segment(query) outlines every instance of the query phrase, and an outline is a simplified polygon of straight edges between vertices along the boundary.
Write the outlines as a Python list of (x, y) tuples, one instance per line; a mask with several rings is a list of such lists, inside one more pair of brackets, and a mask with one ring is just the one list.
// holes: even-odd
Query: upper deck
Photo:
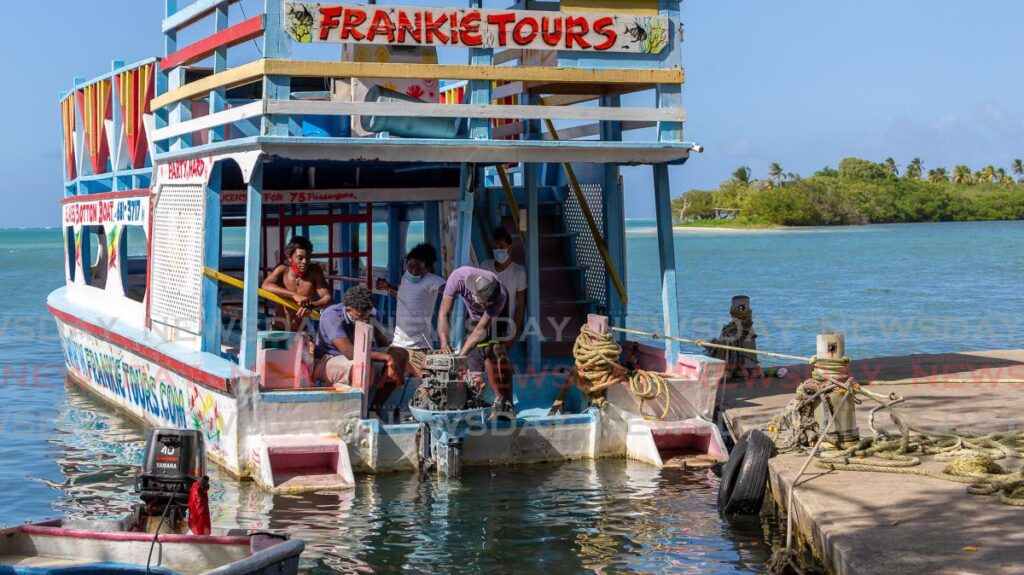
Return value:
[[(66, 190), (70, 194), (148, 187), (151, 166), (183, 158), (253, 152), (296, 161), (513, 163), (526, 162), (587, 162), (621, 164), (654, 164), (684, 161), (692, 146), (683, 140), (679, 0), (572, 0), (518, 3), (506, 8), (474, 1), (459, 6), (413, 7), (373, 4), (266, 0), (256, 15), (253, 1), (199, 0), (188, 3), (166, 0), (164, 56), (126, 66), (116, 61), (112, 72), (88, 81), (77, 79), (72, 90), (62, 96)], [(622, 132), (640, 129), (639, 137), (623, 143)], [(622, 107), (623, 95), (634, 105)]]

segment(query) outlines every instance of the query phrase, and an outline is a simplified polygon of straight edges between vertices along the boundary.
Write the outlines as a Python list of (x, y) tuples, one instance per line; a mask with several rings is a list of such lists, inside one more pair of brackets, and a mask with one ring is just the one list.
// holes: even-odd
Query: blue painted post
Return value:
[(527, 230), (526, 249), (527, 287), (527, 313), (524, 322), (526, 326), (533, 326), (528, 330), (527, 343), (527, 359), (528, 365), (539, 370), (541, 362), (540, 335), (539, 331), (542, 321), (540, 304), (539, 265), (539, 221), (538, 166), (534, 163), (524, 163), (523, 177), (527, 193)]
[[(441, 245), (440, 202), (424, 202), (424, 241), (431, 245), (440, 252)], [(440, 259), (435, 265), (434, 273), (439, 274), (443, 273), (442, 272)]]
[[(657, 164), (653, 166), (654, 180), (655, 204), (662, 281), (663, 333), (668, 336), (678, 336), (678, 300), (676, 278), (676, 269), (669, 176), (667, 164)], [(675, 362), (679, 352), (679, 343), (665, 339), (666, 358), (670, 366)]]
[(263, 166), (260, 160), (253, 171), (248, 187), (246, 210), (246, 225), (244, 270), (243, 309), (241, 341), (239, 357), (239, 366), (251, 370), (255, 368), (258, 321), (258, 296), (262, 230), (262, 218)]
[[(191, 119), (191, 102), (187, 99), (171, 105), (168, 118), (168, 124), (171, 125), (177, 124)], [(179, 88), (185, 84), (186, 71), (184, 67), (179, 67), (172, 70), (168, 77), (168, 88), (171, 89)], [(193, 141), (190, 133), (170, 139), (169, 150), (180, 150), (191, 146)]]
[[(460, 174), (460, 188), (458, 206), (457, 232), (455, 258), (455, 269), (470, 264), (471, 260), (472, 231), (474, 225), (475, 177), (476, 167), (472, 164), (462, 163)], [(462, 300), (456, 302), (453, 317), (452, 333), (455, 348), (460, 347), (464, 341), (466, 312)]]
[[(209, 114), (214, 114), (226, 109), (225, 88), (221, 87), (211, 90), (209, 100)], [(228, 3), (223, 3), (214, 10), (214, 33), (225, 30), (229, 26), (228, 11)], [(214, 52), (213, 61), (213, 73), (219, 73), (227, 70), (227, 47), (221, 47)], [(208, 141), (212, 143), (223, 141), (225, 134), (225, 126), (217, 126), (209, 130)]]
[(401, 207), (387, 204), (388, 220), (387, 218), (388, 232), (388, 281), (393, 284), (397, 285), (404, 271), (401, 262), (405, 244), (405, 236), (402, 232), (403, 224), (401, 216)]
[[(619, 165), (604, 164), (603, 192), (604, 236), (613, 263), (624, 283), (628, 285), (625, 252), (625, 213), (623, 193), (619, 185)], [(605, 282), (605, 293), (607, 294), (608, 314), (610, 325), (624, 328), (627, 308), (616, 290), (614, 283), (609, 276)], [(622, 122), (601, 122), (601, 141), (622, 141)], [(608, 96), (601, 99), (601, 106), (606, 107), (621, 107), (620, 96)], [(623, 337), (620, 332), (617, 337)]]
[[(169, 88), (169, 78), (168, 73), (161, 71), (159, 64), (155, 68), (155, 86), (154, 95), (158, 96), (167, 92)], [(177, 32), (173, 30), (164, 33), (164, 57), (177, 51)], [(169, 126), (169, 111), (165, 108), (154, 110), (154, 127), (158, 129)], [(177, 11), (177, 0), (165, 0), (165, 18), (174, 15)], [(155, 143), (156, 152), (167, 152), (170, 147), (171, 139)]]
[[(669, 68), (680, 68), (682, 64), (679, 31), (680, 21), (679, 0), (658, 0), (659, 15), (668, 17), (670, 22), (668, 43), (662, 52), (664, 59), (662, 67)], [(659, 108), (682, 108), (682, 84), (657, 84), (656, 93), (657, 104)], [(681, 122), (658, 121), (658, 141), (663, 142), (683, 142), (683, 126)]]
[[(222, 162), (218, 162), (213, 165), (205, 195), (205, 210), (203, 266), (215, 270), (220, 270), (221, 241), (221, 228), (222, 224), (221, 217)], [(221, 341), (222, 319), (219, 298), (219, 282), (204, 275), (202, 289), (203, 327), (201, 332), (202, 342), (202, 351), (219, 356), (221, 351)]]
[[(491, 105), (491, 80), (471, 80), (467, 87), (469, 94), (469, 104)], [(486, 118), (471, 118), (469, 122), (469, 134), (471, 139), (490, 139), (491, 120)], [(489, 48), (470, 48), (470, 64), (474, 66), (488, 66), (492, 65), (493, 50)], [(469, 0), (469, 9), (482, 9), (482, 0)]]
[[(265, 0), (265, 25), (263, 57), (267, 59), (286, 59), (290, 57), (291, 51), (291, 41), (285, 30), (285, 24), (284, 3), (279, 0)], [(262, 120), (262, 134), (276, 136), (301, 135), (301, 129), (293, 117), (273, 116), (264, 116)], [(263, 100), (269, 100), (273, 99), (284, 100), (290, 99), (290, 76), (266, 76), (263, 83)]]
[[(75, 184), (76, 190), (75, 195), (81, 195), (88, 192), (83, 181), (82, 183), (82, 176), (87, 175), (91, 169), (91, 164), (87, 161), (78, 162), (78, 159), (83, 152), (79, 150), (84, 146), (75, 146), (75, 150), (76, 155), (77, 179)], [(84, 116), (81, 109), (78, 108), (77, 97), (73, 95), (76, 112), (76, 132), (80, 134), (83, 131), (78, 127), (82, 125)], [(74, 77), (73, 84), (76, 90), (80, 86), (85, 83), (85, 77)], [(76, 142), (82, 142), (82, 137), (76, 137)]]
[[(109, 156), (111, 181), (111, 191), (116, 191), (120, 190), (118, 178), (118, 163), (120, 152), (118, 148), (121, 137), (122, 124), (121, 111), (117, 94), (116, 78), (111, 77), (111, 92), (108, 96), (111, 100), (111, 111), (112, 130), (115, 140), (111, 145), (109, 152)], [(111, 64), (111, 70), (112, 72), (125, 66), (124, 60), (113, 60)]]

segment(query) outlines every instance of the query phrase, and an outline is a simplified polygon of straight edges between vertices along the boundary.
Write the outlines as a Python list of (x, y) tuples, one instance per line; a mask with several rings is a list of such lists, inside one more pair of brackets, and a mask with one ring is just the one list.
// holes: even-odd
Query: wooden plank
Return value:
[(544, 82), (548, 88), (562, 84), (574, 86), (577, 91), (583, 86), (606, 85), (626, 86), (637, 85), (648, 87), (657, 84), (682, 84), (685, 77), (682, 69), (647, 70), (615, 69), (596, 70), (575, 68), (537, 67), (516, 67), (360, 62), (332, 62), (273, 60), (264, 59), (249, 63), (190, 83), (153, 99), (151, 103), (154, 110), (185, 99), (204, 97), (212, 90), (221, 87), (229, 88), (252, 82), (266, 75), (301, 77), (341, 78), (357, 77), (370, 78), (494, 80)]
[[(569, 140), (591, 136), (600, 135), (600, 123), (595, 123), (565, 128), (559, 130), (559, 140)], [(635, 122), (622, 122), (622, 131), (632, 130), (654, 127), (658, 124), (654, 121), (639, 121)], [(546, 140), (555, 140), (550, 133), (543, 133), (541, 139)]]
[(186, 99), (202, 97), (207, 97), (209, 92), (220, 87), (229, 88), (254, 82), (263, 77), (265, 68), (265, 60), (259, 60), (199, 79), (179, 88), (171, 90), (151, 100), (151, 108), (155, 110)]
[(152, 136), (154, 141), (161, 141), (175, 137), (200, 131), (264, 115), (264, 101), (257, 101), (251, 103), (194, 119), (174, 124), (154, 131)]
[(500, 100), (503, 98), (510, 96), (514, 96), (522, 94), (525, 90), (525, 84), (522, 82), (512, 82), (507, 84), (503, 84), (492, 88), (492, 92), (491, 96), (492, 100)]
[(230, 5), (240, 0), (198, 0), (162, 20), (162, 33), (167, 33), (184, 28), (198, 21), (207, 16), (212, 12), (223, 5)]
[(289, 75), (295, 77), (321, 77), (344, 78), (351, 77), (417, 79), (446, 79), (523, 81), (580, 84), (681, 84), (684, 80), (683, 69), (596, 69), (525, 66), (518, 67), (429, 64), (412, 64), (365, 62), (324, 62), (312, 61), (266, 60), (266, 73), (273, 75)]
[(627, 2), (620, 0), (561, 0), (560, 5), (561, 11), (568, 13), (609, 12), (624, 14), (647, 15), (659, 15), (658, 0), (634, 0)]
[(492, 127), (491, 132), (491, 138), (496, 140), (505, 138), (509, 136), (520, 135), (524, 132), (524, 122), (520, 121), (515, 121), (511, 123)]
[(262, 15), (258, 15), (211, 35), (169, 55), (161, 60), (161, 69), (166, 70), (183, 65), (193, 64), (213, 55), (220, 48), (229, 48), (261, 36), (264, 31), (264, 19)]
[(562, 106), (591, 101), (598, 99), (599, 96), (591, 94), (576, 95), (570, 94), (561, 94), (542, 97), (540, 101), (541, 105)]
[(408, 116), (459, 118), (514, 118), (560, 120), (631, 121), (685, 121), (685, 110), (678, 108), (647, 108), (565, 107), (530, 105), (488, 105), (466, 104), (457, 105), (403, 102), (386, 103), (366, 102), (340, 102), (284, 100), (267, 100), (265, 113), (283, 115), (313, 115)]
[(492, 63), (495, 65), (506, 63), (514, 60), (518, 60), (522, 59), (523, 50), (519, 49), (506, 49), (494, 54), (492, 58)]

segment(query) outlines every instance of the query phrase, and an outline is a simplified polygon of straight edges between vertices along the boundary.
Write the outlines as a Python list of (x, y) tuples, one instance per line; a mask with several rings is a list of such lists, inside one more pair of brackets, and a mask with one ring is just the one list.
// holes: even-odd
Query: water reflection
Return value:
[[(211, 507), (215, 527), (247, 527), (285, 530), (308, 542), (303, 566), (307, 573), (370, 573), (587, 572), (762, 573), (768, 550), (758, 523), (724, 526), (713, 509), (717, 480), (707, 472), (656, 468), (617, 460), (517, 467), (469, 468), (460, 483), (441, 482), (404, 473), (359, 477), (354, 491), (271, 496), (248, 482), (238, 483), (216, 468), (212, 469)], [(50, 457), (59, 464), (63, 481), (48, 483), (63, 494), (55, 509), (73, 516), (110, 516), (125, 512), (132, 502), (132, 478), (142, 457), (143, 433), (73, 387), (69, 387), (55, 426)]]

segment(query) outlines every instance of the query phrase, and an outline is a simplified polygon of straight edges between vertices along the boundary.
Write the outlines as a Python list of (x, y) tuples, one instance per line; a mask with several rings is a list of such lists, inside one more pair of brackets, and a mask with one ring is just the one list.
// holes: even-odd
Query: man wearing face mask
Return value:
[(510, 341), (514, 344), (522, 330), (526, 306), (527, 282), (527, 276), (525, 267), (511, 260), (512, 237), (505, 227), (497, 227), (493, 232), (492, 238), (494, 259), (485, 261), (481, 264), (481, 268), (495, 273), (510, 295), (509, 308), (509, 314), (513, 321), (512, 325), (513, 331), (510, 335)]
[(401, 348), (405, 353), (390, 353), (395, 358), (396, 370), (403, 378), (408, 375), (420, 376), (427, 350), (432, 349), (434, 330), (431, 323), (438, 294), (445, 287), (445, 281), (439, 276), (431, 272), (435, 267), (437, 256), (435, 248), (428, 244), (422, 243), (410, 250), (406, 257), (406, 270), (397, 287), (392, 285), (382, 278), (377, 280), (376, 285), (377, 290), (386, 290), (397, 298), (396, 323), (392, 347), (395, 352)]
[(458, 354), (468, 356), (471, 371), (485, 371), (490, 382), (495, 391), (494, 418), (515, 419), (512, 388), (512, 372), (506, 346), (510, 322), (508, 313), (509, 297), (508, 292), (494, 272), (468, 266), (462, 266), (451, 273), (446, 284), (439, 313), (438, 328), (441, 352), (452, 353), (449, 320), (456, 298), (462, 298), (467, 316), (466, 329), (468, 333)]

